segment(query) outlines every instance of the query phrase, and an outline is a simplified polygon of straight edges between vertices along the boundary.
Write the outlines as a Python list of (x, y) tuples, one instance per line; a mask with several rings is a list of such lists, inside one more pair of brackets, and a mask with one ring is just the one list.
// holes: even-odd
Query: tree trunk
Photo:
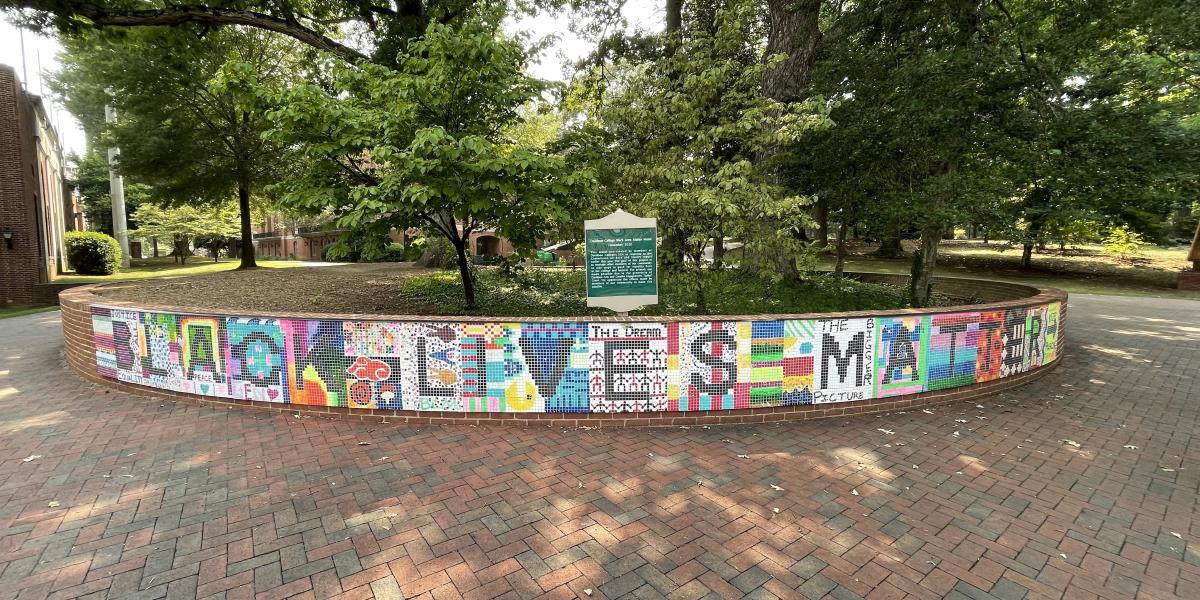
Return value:
[(898, 258), (904, 255), (904, 251), (902, 245), (901, 233), (899, 227), (894, 227), (889, 225), (884, 230), (879, 249), (875, 253), (875, 255), (884, 258)]
[(238, 190), (239, 200), (239, 211), (241, 231), (240, 236), (240, 244), (241, 248), (239, 270), (256, 268), (255, 254), (252, 229), (249, 184), (243, 180), (239, 184)]
[(1191, 246), (1188, 256), (1188, 258), (1193, 264), (1193, 270), (1200, 271), (1200, 224), (1198, 224)]
[(719, 234), (713, 237), (713, 262), (711, 266), (711, 270), (718, 271), (723, 268), (723, 257), (725, 253), (724, 240), (723, 235)]
[(475, 286), (466, 251), (467, 240), (453, 240), (457, 256), (457, 262), (464, 291), (465, 308), (473, 311), (476, 307)]
[(816, 203), (814, 217), (817, 222), (818, 227), (817, 232), (817, 241), (821, 246), (826, 247), (829, 245), (828, 205), (824, 197), (819, 195)]
[(765, 74), (762, 86), (763, 93), (766, 97), (783, 102), (791, 102), (804, 99), (807, 95), (806, 90), (821, 34), (819, 19), (821, 0), (767, 0), (770, 26), (765, 56), (770, 57), (782, 53), (787, 57), (779, 64)]
[(846, 236), (848, 227), (844, 219), (839, 225), (837, 234), (836, 255), (836, 261), (834, 271), (834, 275), (839, 278), (844, 277), (844, 270), (847, 253), (846, 248)]
[(922, 230), (919, 247), (913, 258), (910, 286), (910, 297), (913, 307), (923, 307), (928, 306), (932, 296), (933, 284), (933, 279), (936, 267), (937, 250), (941, 240), (943, 232), (940, 228), (930, 228)]
[(676, 34), (681, 29), (683, 0), (666, 0), (665, 7), (665, 32), (672, 34)]
[(1042, 247), (1045, 243), (1040, 238), (1045, 219), (1045, 209), (1049, 206), (1050, 196), (1049, 190), (1036, 186), (1029, 194), (1025, 204), (1026, 218), (1029, 223), (1022, 254), (1021, 269), (1030, 271), (1032, 255), (1035, 245)]
[(158, 242), (157, 237), (152, 237), (153, 254), (154, 258), (159, 258), (159, 253)]

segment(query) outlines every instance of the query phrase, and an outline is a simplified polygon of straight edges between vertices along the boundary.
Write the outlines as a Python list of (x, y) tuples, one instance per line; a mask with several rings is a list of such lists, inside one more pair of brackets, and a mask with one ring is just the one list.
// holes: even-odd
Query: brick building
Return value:
[(76, 210), (64, 181), (64, 163), (58, 137), (48, 118), (41, 98), (24, 90), (12, 67), (0, 64), (0, 307), (51, 304), (57, 301), (57, 288), (46, 284), (65, 270), (64, 232), (77, 226)]
[[(319, 261), (324, 247), (339, 240), (344, 232), (340, 230), (332, 230), (321, 227), (315, 227), (310, 231), (296, 227), (286, 219), (275, 215), (268, 215), (253, 236), (258, 257)], [(482, 257), (493, 257), (510, 255), (515, 251), (508, 239), (498, 236), (492, 231), (472, 232), (469, 238), (469, 251), (472, 255)], [(420, 230), (411, 229), (407, 232), (393, 230), (388, 234), (392, 242), (404, 243), (406, 237), (421, 236)]]

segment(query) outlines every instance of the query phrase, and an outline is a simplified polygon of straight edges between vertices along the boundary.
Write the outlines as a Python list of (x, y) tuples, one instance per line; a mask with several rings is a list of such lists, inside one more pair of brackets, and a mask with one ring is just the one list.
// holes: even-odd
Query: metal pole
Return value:
[[(119, 149), (115, 146), (110, 146), (107, 152), (107, 157), (109, 168), (110, 190), (112, 209), (113, 233), (119, 243), (122, 252), (121, 263), (123, 268), (128, 268), (130, 264), (130, 255), (126, 219), (123, 178), (116, 170), (117, 157), (119, 156)], [(116, 120), (116, 109), (110, 104), (106, 104), (105, 111), (106, 123), (113, 124)], [(106, 88), (106, 93), (112, 96), (112, 88)]]
[(31, 86), (28, 77), (24, 37), (24, 28), (22, 27), (18, 28), (20, 40), (20, 45), (22, 65), (22, 78), (23, 76), (25, 86)]

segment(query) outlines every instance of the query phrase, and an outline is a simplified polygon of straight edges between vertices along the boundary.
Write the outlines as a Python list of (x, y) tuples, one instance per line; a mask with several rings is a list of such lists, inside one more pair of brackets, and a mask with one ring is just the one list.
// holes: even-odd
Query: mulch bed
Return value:
[(404, 278), (429, 271), (403, 263), (378, 263), (286, 268), (264, 268), (242, 271), (231, 271), (195, 276), (167, 277), (111, 284), (97, 290), (98, 295), (115, 300), (196, 308), (266, 312), (302, 312), (412, 314), (436, 314), (437, 307), (401, 301), (395, 292)]

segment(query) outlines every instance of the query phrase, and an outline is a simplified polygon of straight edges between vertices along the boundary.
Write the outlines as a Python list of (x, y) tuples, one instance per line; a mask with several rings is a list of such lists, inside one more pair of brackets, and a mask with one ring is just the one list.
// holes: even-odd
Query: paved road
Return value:
[(1069, 318), (1070, 349), (1057, 372), (989, 402), (904, 414), (763, 427), (604, 432), (581, 430), (451, 427), (418, 429), (197, 407), (105, 391), (64, 372), (57, 312), (0, 320), (0, 598), (64, 597), (472, 597), (611, 597), (1004, 598), (1200, 598), (1200, 446), (1194, 442), (1200, 405), (1200, 302), (1075, 296)]

